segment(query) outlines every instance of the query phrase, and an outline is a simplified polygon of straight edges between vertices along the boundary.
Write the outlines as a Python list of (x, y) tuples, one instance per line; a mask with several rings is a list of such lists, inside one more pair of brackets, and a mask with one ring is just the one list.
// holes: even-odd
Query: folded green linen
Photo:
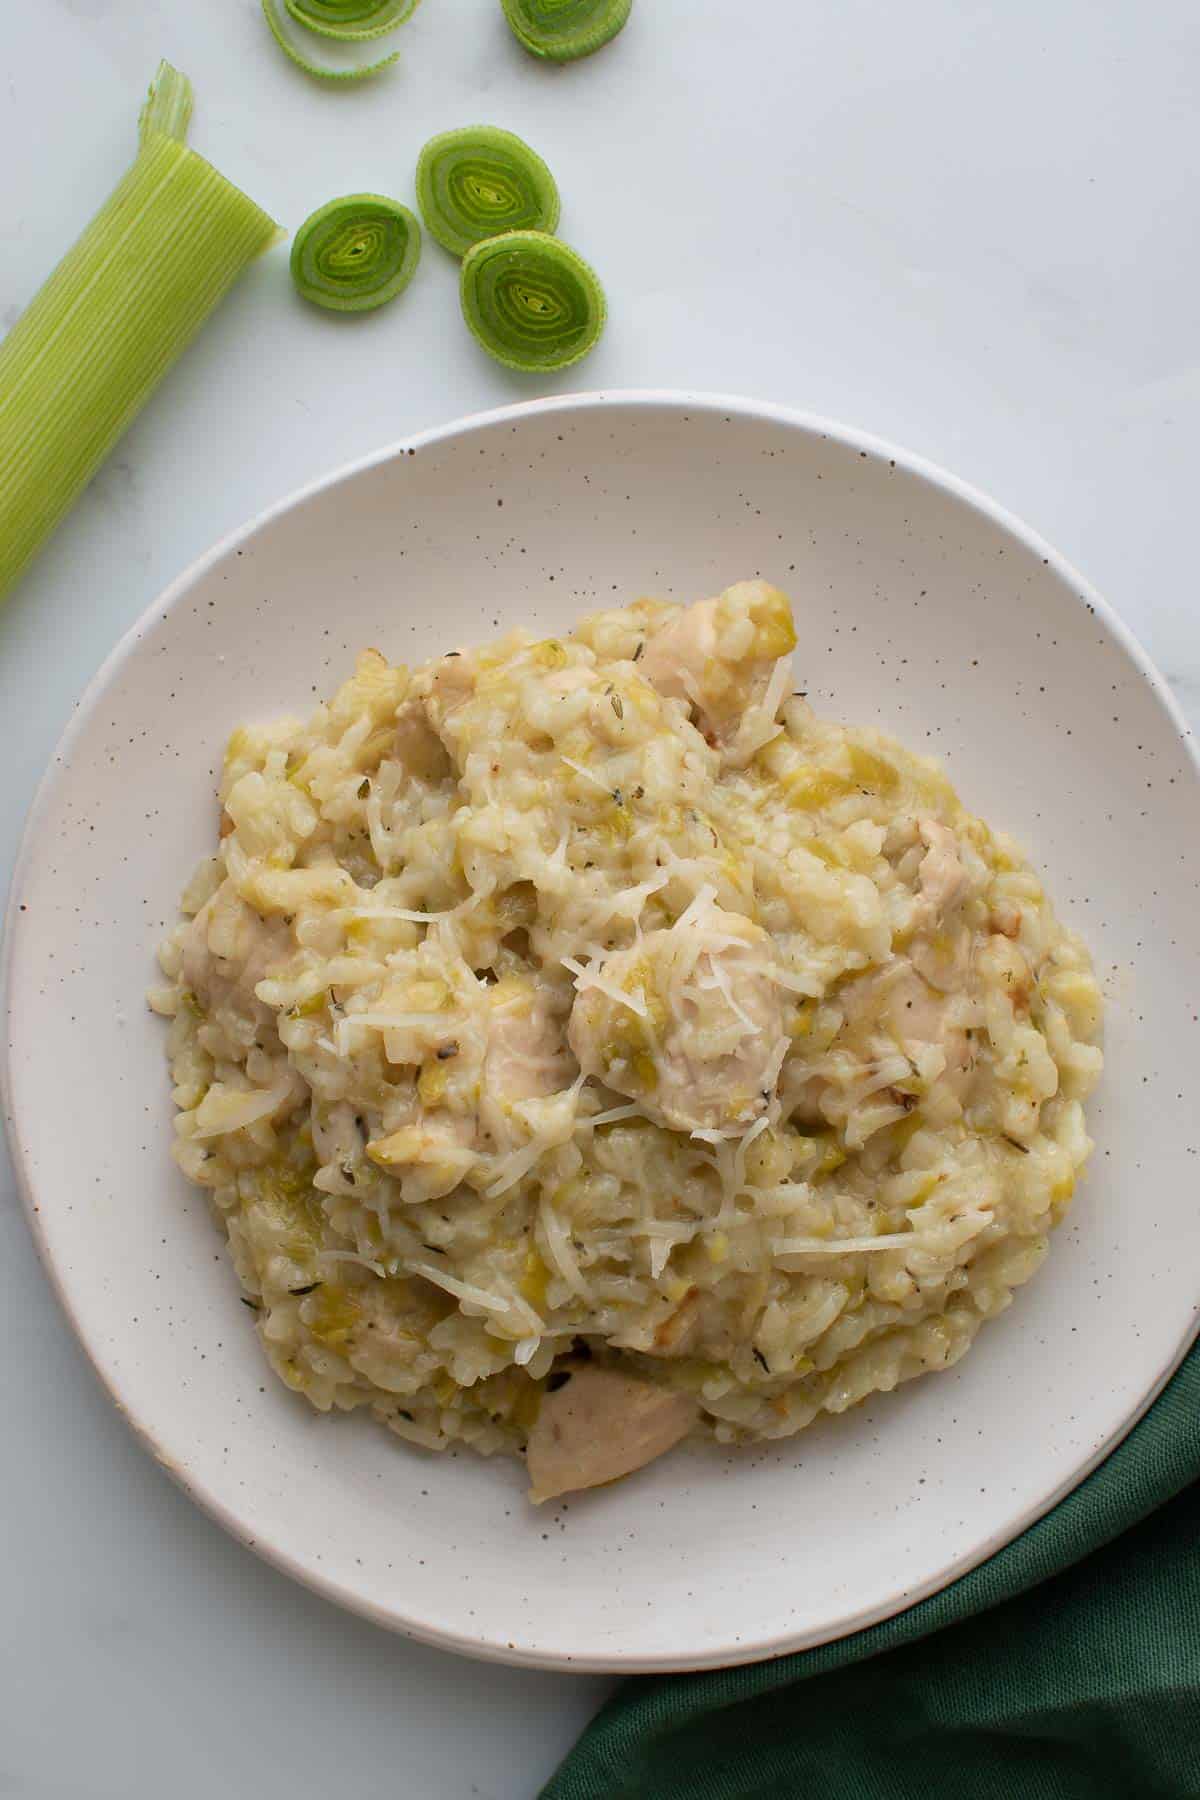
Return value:
[(1048, 1515), (976, 1570), (892, 1619), (832, 1644), (775, 1661), (698, 1675), (634, 1679), (605, 1706), (542, 1793), (541, 1800), (871, 1800), (1192, 1800), (1200, 1794), (1200, 1351), (1197, 1345), (1149, 1412), (1104, 1463)]

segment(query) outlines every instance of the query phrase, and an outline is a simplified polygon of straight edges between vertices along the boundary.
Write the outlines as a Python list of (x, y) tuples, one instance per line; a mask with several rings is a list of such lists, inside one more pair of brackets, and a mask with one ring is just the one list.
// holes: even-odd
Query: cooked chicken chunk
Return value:
[(451, 652), (428, 665), (414, 681), (410, 703), (401, 710), (401, 724), (410, 710), (421, 715), (449, 756), (456, 771), (459, 767), (459, 742), (463, 712), (474, 696), (478, 677), (477, 656), (473, 650)]
[[(973, 1078), (973, 1056), (966, 1029), (954, 1022), (951, 999), (933, 988), (908, 958), (897, 958), (886, 966), (844, 985), (838, 997), (845, 1016), (845, 1026), (834, 1040), (835, 1048), (855, 1059), (865, 1073), (870, 1074), (892, 1046), (926, 1072), (932, 1071), (950, 1117), (968, 1102)], [(813, 1074), (803, 1055), (786, 1062), (779, 1085), (785, 1112), (798, 1127), (821, 1127), (844, 1120), (844, 1094), (838, 1083), (819, 1073)], [(922, 1101), (928, 1113), (930, 1100)]]
[[(738, 583), (718, 596), (687, 607), (649, 636), (638, 670), (664, 696), (686, 700), (695, 711), (697, 725), (723, 751), (723, 760), (739, 767), (772, 732), (780, 693), (772, 705), (768, 699), (772, 671), (781, 658), (790, 655), (797, 641), (786, 597), (763, 581)], [(764, 706), (771, 716), (763, 719)]]
[(766, 1111), (786, 1049), (780, 992), (773, 978), (774, 955), (770, 936), (745, 918), (716, 906), (706, 889), (671, 928), (652, 931), (631, 948), (610, 954), (596, 969), (581, 973), (567, 1038), (583, 1070), (639, 1102), (649, 1117), (675, 1130), (745, 1131)]
[(225, 880), (182, 932), (182, 969), (183, 979), (209, 1014), (218, 1017), (229, 1034), (249, 1047), (263, 1031), (274, 1035), (275, 1014), (256, 998), (255, 987), (289, 953), (292, 933), (280, 919), (265, 921), (239, 896), (231, 881)]
[(582, 1365), (565, 1372), (569, 1379), (544, 1397), (528, 1441), (527, 1456), (531, 1500), (537, 1503), (568, 1493), (608, 1483), (637, 1470), (670, 1450), (688, 1433), (699, 1414), (696, 1402), (688, 1396), (605, 1369)]
[(562, 1026), (548, 1014), (545, 998), (531, 981), (512, 976), (489, 988), (477, 988), (472, 1009), (449, 1013), (435, 1027), (432, 1023), (394, 1045), (402, 1059), (422, 1060), (411, 1117), (397, 1128), (368, 1142), (367, 1155), (375, 1165), (403, 1180), (405, 1200), (414, 1202), (447, 1194), (469, 1175), (483, 1154), (506, 1153), (528, 1140), (528, 1105), (554, 1093), (567, 1085), (573, 1068), (562, 1044)]
[(933, 1046), (944, 1054), (948, 1085), (962, 1098), (971, 1061), (969, 1041), (964, 1030), (949, 1021), (947, 1000), (926, 981), (907, 959), (901, 958), (877, 974), (864, 978), (845, 991), (844, 1002), (848, 1019), (855, 1023), (876, 1019), (889, 1027), (897, 1043), (902, 1047)]
[(488, 1100), (502, 1107), (554, 1092), (570, 1079), (570, 1061), (563, 1050), (561, 1022), (548, 1014), (545, 998), (530, 982), (510, 977), (489, 990), (490, 1017), (488, 1022), (483, 1087)]
[(953, 831), (932, 818), (924, 818), (919, 821), (920, 836), (927, 848), (918, 870), (920, 923), (925, 926), (940, 927), (960, 906), (970, 890), (970, 877), (960, 858), (958, 839)]

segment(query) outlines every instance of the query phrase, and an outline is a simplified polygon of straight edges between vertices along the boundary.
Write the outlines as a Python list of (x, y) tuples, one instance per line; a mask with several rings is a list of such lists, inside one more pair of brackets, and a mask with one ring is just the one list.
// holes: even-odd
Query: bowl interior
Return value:
[[(1184, 1095), (1198, 1040), (1196, 772), (1178, 724), (1122, 632), (1046, 550), (950, 484), (870, 443), (751, 407), (620, 397), (536, 405), (432, 435), (293, 501), (191, 570), (115, 655), (83, 702), (36, 806), (14, 893), (9, 940), (8, 1081), (13, 1143), (52, 1276), (104, 1380), (161, 1461), (242, 1539), (339, 1600), (442, 1645), (513, 1660), (624, 1668), (704, 1666), (797, 1648), (886, 1615), (977, 1562), (1047, 1507), (1126, 1429), (1180, 1356), (1195, 1325), (1200, 1218), (1192, 1198), (1198, 1131)], [(624, 1485), (534, 1511), (515, 1463), (421, 1455), (362, 1419), (318, 1417), (269, 1375), (205, 1202), (168, 1162), (171, 1115), (161, 1036), (141, 997), (185, 877), (213, 840), (215, 777), (227, 731), (248, 718), (306, 710), (370, 643), (400, 661), (476, 640), (518, 622), (560, 630), (584, 610), (653, 592), (687, 601), (759, 573), (794, 596), (800, 637), (796, 680), (819, 709), (884, 728), (945, 760), (965, 803), (1025, 842), (1061, 908), (1091, 942), (1109, 991), (1108, 1069), (1091, 1114), (1098, 1146), (1088, 1178), (1042, 1272), (959, 1366), (762, 1452), (689, 1448)]]

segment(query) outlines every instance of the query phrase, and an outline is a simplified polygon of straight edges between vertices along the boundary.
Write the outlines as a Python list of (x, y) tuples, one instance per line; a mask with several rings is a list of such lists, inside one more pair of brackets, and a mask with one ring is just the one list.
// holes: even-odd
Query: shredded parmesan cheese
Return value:
[(649, 1011), (642, 993), (632, 995), (606, 979), (592, 967), (587, 967), (570, 957), (561, 957), (560, 964), (576, 977), (576, 985), (581, 988), (592, 987), (603, 993), (616, 1003), (627, 1007), (641, 1018), (648, 1019)]

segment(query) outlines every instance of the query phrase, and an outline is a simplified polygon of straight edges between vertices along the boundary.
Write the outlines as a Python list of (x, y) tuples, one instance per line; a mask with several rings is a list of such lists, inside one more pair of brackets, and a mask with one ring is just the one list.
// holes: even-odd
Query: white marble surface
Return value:
[[(521, 131), (547, 156), (564, 189), (563, 233), (594, 261), (609, 285), (612, 325), (578, 384), (692, 386), (761, 395), (854, 422), (919, 450), (990, 491), (1056, 543), (1107, 593), (1200, 719), (1200, 630), (1194, 604), (1195, 425), (1200, 379), (1194, 320), (1200, 265), (1194, 98), (1200, 84), (1200, 13), (1186, 0), (1133, 9), (1126, 0), (844, 0), (835, 8), (778, 0), (639, 0), (625, 36), (590, 63), (544, 71), (508, 40), (496, 0), (427, 0), (399, 39), (404, 65), (368, 89), (344, 93), (311, 86), (271, 49), (253, 0), (43, 0), (9, 30), (0, 98), (0, 329), (7, 325), (113, 183), (131, 152), (139, 93), (161, 53), (191, 73), (199, 95), (194, 141), (279, 218), (294, 223), (333, 193), (373, 187), (409, 200), (416, 150), (432, 131), (479, 118)], [(530, 1797), (605, 1690), (602, 1682), (479, 1667), (404, 1644), (313, 1599), (224, 1538), (140, 1452), (101, 1397), (35, 1263), (6, 1162), (0, 1170), (0, 1529), (0, 1794), (19, 1800), (313, 1794), (343, 1786), (365, 1796)], [(173, 574), (223, 532), (297, 484), (409, 430), (537, 390), (486, 363), (457, 321), (453, 265), (430, 245), (415, 285), (395, 308), (356, 322), (314, 314), (292, 297), (281, 252), (254, 270), (159, 394), (0, 617), (0, 857), (9, 868), (30, 794), (77, 693), (115, 639)]]

